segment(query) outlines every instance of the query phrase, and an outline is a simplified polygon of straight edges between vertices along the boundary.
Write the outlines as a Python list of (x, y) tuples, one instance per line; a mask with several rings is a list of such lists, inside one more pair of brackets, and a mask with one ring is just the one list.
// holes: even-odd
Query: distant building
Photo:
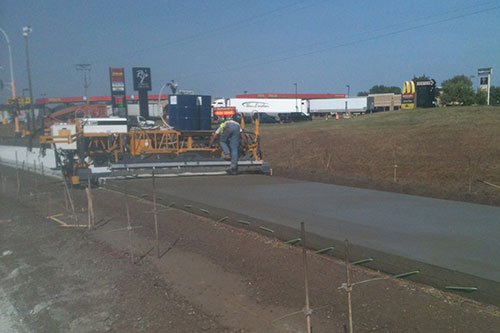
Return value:
[(369, 94), (368, 96), (374, 98), (374, 112), (399, 110), (401, 107), (401, 95), (392, 93), (383, 93), (381, 94)]

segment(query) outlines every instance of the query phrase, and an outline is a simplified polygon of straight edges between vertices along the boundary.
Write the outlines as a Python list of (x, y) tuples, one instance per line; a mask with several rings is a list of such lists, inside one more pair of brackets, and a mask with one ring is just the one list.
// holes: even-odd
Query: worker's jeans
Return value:
[(232, 123), (229, 123), (225, 125), (223, 132), (221, 136), (220, 144), (222, 148), (224, 153), (227, 157), (231, 152), (231, 168), (236, 171), (237, 170), (238, 154), (238, 150), (240, 142), (240, 126)]

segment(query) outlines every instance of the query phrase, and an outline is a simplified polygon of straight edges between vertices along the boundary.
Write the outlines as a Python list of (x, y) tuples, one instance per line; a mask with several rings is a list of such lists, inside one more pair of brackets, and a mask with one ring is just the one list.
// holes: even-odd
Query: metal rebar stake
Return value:
[(350, 283), (350, 272), (349, 251), (349, 246), (347, 238), (345, 241), (345, 256), (346, 278), (346, 290), (347, 294), (348, 310), (348, 319), (349, 333), (353, 333), (352, 307), (351, 296), (352, 287)]
[(41, 163), (41, 169), (42, 179), (42, 183), (45, 184), (45, 178), (44, 165), (42, 161)]
[(37, 191), (38, 185), (37, 176), (37, 172), (36, 161), (34, 158), (33, 163), (33, 169), (34, 177), (35, 191)]
[(95, 226), (95, 215), (93, 205), (92, 189), (90, 188), (92, 187), (91, 182), (91, 178), (89, 174), (88, 183), (88, 188), (87, 186), (88, 192), (88, 198), (89, 208), (88, 206), (89, 212), (89, 229), (90, 227), (94, 228)]
[(87, 208), (88, 218), (88, 229), (91, 230), (91, 210), (90, 195), (89, 190), (87, 187), (85, 190), (87, 198), (88, 204)]
[(17, 187), (17, 195), (21, 194), (20, 193), (20, 186), (21, 188), (20, 179), (20, 170), (18, 169), (16, 169), (16, 173)]
[(66, 211), (69, 210), (68, 198), (66, 190), (65, 181), (63, 181), (64, 188), (63, 188), (65, 207)]
[(307, 328), (307, 332), (310, 333), (312, 332), (311, 325), (311, 313), (309, 301), (308, 277), (307, 255), (306, 250), (305, 227), (305, 226), (304, 222), (301, 222), (301, 234), (303, 254), (304, 277), (305, 291), (305, 302), (306, 300), (305, 311)]
[(73, 216), (72, 216), (75, 223), (76, 224), (78, 224), (78, 217), (77, 217), (74, 205), (70, 192), (69, 188), (65, 179), (64, 178), (64, 183), (65, 189), (67, 196), (71, 209)]
[(155, 171), (153, 168), (152, 175), (152, 179), (153, 199), (154, 221), (156, 243), (157, 253), (157, 258), (160, 258), (160, 245), (159, 240), (158, 219), (158, 214), (157, 209), (156, 194), (155, 175)]
[(51, 216), (52, 214), (52, 196), (50, 190), (48, 193), (48, 214), (45, 216)]
[(129, 205), (128, 201), (127, 182), (125, 179), (124, 184), (124, 192), (126, 209), (127, 221), (127, 227), (129, 239), (129, 250), (132, 264), (133, 262), (133, 265), (135, 261), (132, 246), (132, 233), (131, 235), (132, 229), (131, 222)]

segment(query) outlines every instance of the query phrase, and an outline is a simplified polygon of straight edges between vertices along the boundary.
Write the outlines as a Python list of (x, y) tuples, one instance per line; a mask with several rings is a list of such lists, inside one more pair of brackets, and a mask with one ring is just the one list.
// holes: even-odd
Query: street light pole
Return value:
[[(10, 41), (7, 34), (4, 30), (0, 28), (0, 30), (4, 36), (7, 42), (8, 49), (9, 55), (10, 68), (12, 97), (13, 101), (17, 100), (16, 99), (16, 94), (14, 76), (13, 67), (12, 54), (11, 50)], [(18, 103), (16, 103), (15, 124), (15, 133), (17, 136), (20, 132), (19, 125), (19, 107)]]
[[(26, 57), (27, 67), (28, 79), (30, 98), (30, 115), (28, 118), (28, 128), (32, 130), (34, 130), (34, 120), (33, 99), (32, 85), (31, 76), (30, 64), (29, 55), (28, 38), (32, 31), (32, 29), (30, 26), (27, 26), (23, 27), (23, 35), (25, 38), (25, 45)], [(31, 122), (30, 120), (31, 117)]]
[(6, 40), (9, 54), (10, 72), (11, 80), (12, 94), (12, 98), (15, 99), (16, 97), (15, 84), (14, 79), (13, 64), (11, 48), (10, 41), (6, 32), (1, 28), (0, 27), (0, 31), (4, 36)]
[[(4, 36), (7, 42), (8, 49), (9, 55), (10, 68), (12, 97), (13, 101), (16, 101), (16, 94), (14, 76), (13, 67), (12, 54), (11, 50), (10, 41), (7, 34), (4, 30), (0, 28), (0, 30)], [(15, 121), (15, 133), (17, 136), (20, 132), (19, 123), (19, 106), (17, 102), (15, 102), (16, 104)]]
[(350, 94), (350, 85), (346, 85), (346, 86), (348, 90), (347, 94), (347, 98), (349, 98)]

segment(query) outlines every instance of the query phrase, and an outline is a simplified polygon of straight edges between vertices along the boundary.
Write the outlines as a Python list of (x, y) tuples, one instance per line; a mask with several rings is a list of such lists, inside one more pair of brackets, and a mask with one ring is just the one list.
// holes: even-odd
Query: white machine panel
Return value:
[[(51, 125), (51, 136), (60, 136), (69, 137), (67, 136), (72, 135), (76, 134), (76, 125), (74, 124), (60, 123), (56, 124)], [(69, 150), (76, 150), (77, 146), (76, 142), (71, 142), (73, 143), (55, 143), (55, 145), (57, 149)], [(61, 140), (64, 141), (63, 137)]]
[(82, 123), (82, 129), (84, 134), (107, 133), (111, 134), (112, 133), (127, 133), (127, 118), (87, 118), (82, 120), (81, 125)]

